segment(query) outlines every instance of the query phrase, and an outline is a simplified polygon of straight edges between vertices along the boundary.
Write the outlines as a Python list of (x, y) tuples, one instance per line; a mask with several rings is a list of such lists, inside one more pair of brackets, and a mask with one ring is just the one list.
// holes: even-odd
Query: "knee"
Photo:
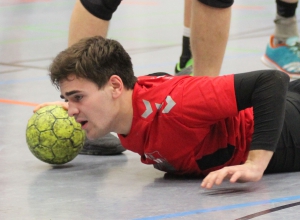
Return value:
[(112, 17), (112, 14), (115, 12), (121, 1), (122, 0), (80, 0), (85, 9), (98, 18), (109, 21)]
[(234, 0), (197, 0), (200, 2), (208, 6), (210, 6), (216, 8), (226, 8), (231, 7), (234, 2)]

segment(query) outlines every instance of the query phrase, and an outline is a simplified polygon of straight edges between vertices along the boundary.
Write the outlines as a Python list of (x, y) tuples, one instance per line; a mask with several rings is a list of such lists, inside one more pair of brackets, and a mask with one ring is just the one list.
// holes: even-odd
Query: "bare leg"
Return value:
[(193, 0), (185, 0), (184, 5), (184, 25), (185, 27), (190, 28), (191, 18), (192, 1)]
[(298, 2), (298, 0), (280, 0), (287, 3), (294, 3)]
[(109, 21), (103, 20), (96, 17), (91, 14), (84, 8), (79, 0), (76, 0), (76, 2), (72, 13), (70, 22), (69, 31), (68, 45), (70, 46), (75, 43), (81, 39), (85, 37), (89, 37), (99, 35), (105, 37), (107, 36), (107, 33), (109, 25)]
[(231, 14), (231, 7), (227, 8), (214, 8), (203, 4), (196, 0), (193, 0), (192, 4), (191, 27), (191, 46), (192, 54), (194, 61), (194, 68), (193, 72), (195, 76), (201, 76), (205, 75), (210, 76), (217, 76), (219, 75), (228, 39), (230, 26)]

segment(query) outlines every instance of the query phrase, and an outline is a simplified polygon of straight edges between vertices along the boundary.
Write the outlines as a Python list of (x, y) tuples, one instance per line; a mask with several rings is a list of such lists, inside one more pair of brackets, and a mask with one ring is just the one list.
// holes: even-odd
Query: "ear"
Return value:
[(108, 82), (110, 86), (112, 89), (112, 94), (114, 98), (116, 98), (120, 96), (124, 89), (124, 85), (122, 80), (119, 76), (115, 75), (112, 75), (109, 80)]

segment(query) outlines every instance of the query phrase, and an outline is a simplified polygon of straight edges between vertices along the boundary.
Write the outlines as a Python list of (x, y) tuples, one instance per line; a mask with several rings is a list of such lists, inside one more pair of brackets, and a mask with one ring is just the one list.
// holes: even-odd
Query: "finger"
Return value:
[(201, 185), (201, 187), (208, 189), (211, 189), (215, 183), (219, 171), (217, 172), (213, 172), (208, 174), (203, 181)]
[(242, 176), (242, 173), (239, 171), (235, 171), (237, 172), (234, 172), (230, 179), (230, 182), (233, 183), (237, 182)]
[(33, 110), (34, 113), (41, 108), (38, 106), (40, 105), (36, 106), (35, 106)]
[(221, 185), (224, 179), (230, 178), (233, 173), (234, 172), (230, 170), (230, 169), (226, 167), (222, 169), (221, 169), (219, 173), (218, 174), (217, 179), (216, 177), (215, 184), (217, 185)]
[(66, 102), (61, 102), (61, 104), (63, 108), (63, 109), (68, 110), (68, 103)]
[(235, 171), (231, 169), (233, 168), (232, 167), (228, 168), (228, 167), (221, 168), (223, 169), (210, 173), (207, 177), (206, 177), (201, 185), (204, 189), (205, 188), (209, 189), (213, 187), (213, 185), (221, 185), (224, 179), (230, 179), (232, 175), (233, 175)]
[(208, 181), (203, 182), (201, 183), (201, 187), (207, 189), (211, 189), (213, 186), (212, 182)]
[(62, 106), (65, 110), (68, 110), (68, 103), (64, 102), (57, 101), (55, 102), (47, 102), (40, 104), (36, 106), (35, 107), (33, 111), (34, 113), (40, 109), (46, 106), (53, 105), (58, 105)]
[(211, 173), (207, 175), (203, 180), (201, 184), (201, 187), (204, 188), (210, 188), (212, 187), (208, 185)]
[(35, 107), (33, 111), (34, 113), (43, 107), (47, 105), (47, 103), (43, 103), (41, 104), (40, 104), (36, 106)]

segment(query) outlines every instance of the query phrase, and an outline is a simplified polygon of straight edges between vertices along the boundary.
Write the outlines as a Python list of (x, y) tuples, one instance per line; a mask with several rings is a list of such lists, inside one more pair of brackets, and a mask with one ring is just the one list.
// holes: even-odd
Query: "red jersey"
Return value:
[(214, 170), (220, 169), (225, 166), (242, 164), (246, 161), (253, 131), (253, 112), (251, 108), (238, 112), (234, 88), (234, 79), (233, 75), (227, 75), (215, 78), (207, 77), (173, 76), (147, 76), (139, 77), (133, 91), (133, 117), (132, 126), (130, 132), (126, 137), (119, 135), (120, 141), (125, 148), (137, 153), (141, 155), (141, 161), (146, 164), (153, 164), (155, 168), (163, 171), (181, 174), (205, 175)]

